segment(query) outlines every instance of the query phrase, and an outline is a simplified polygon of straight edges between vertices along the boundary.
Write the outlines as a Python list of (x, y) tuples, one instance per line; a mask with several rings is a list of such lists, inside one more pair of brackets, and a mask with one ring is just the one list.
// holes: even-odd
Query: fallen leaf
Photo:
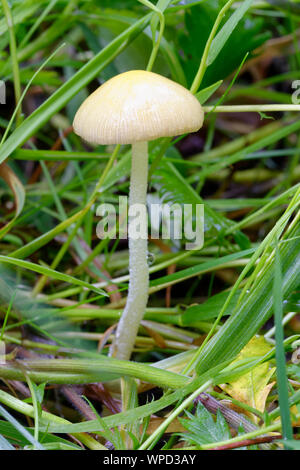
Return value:
[[(264, 363), (259, 365), (247, 373), (241, 376), (235, 380), (227, 384), (221, 386), (231, 397), (256, 409), (264, 413), (267, 398), (275, 382), (269, 382), (276, 368), (270, 368), (269, 362)], [(266, 341), (263, 336), (254, 336), (240, 353), (236, 360), (239, 360), (252, 357), (256, 357), (264, 355), (270, 351), (271, 347)], [(252, 418), (257, 422), (257, 417), (249, 413)]]

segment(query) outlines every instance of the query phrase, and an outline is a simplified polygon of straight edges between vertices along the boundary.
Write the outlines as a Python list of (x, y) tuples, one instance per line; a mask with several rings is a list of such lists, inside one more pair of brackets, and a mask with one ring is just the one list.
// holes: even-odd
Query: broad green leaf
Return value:
[(215, 83), (204, 89), (203, 89), (196, 93), (196, 97), (202, 106), (206, 101), (207, 101), (220, 86), (222, 84), (223, 80), (219, 80), (219, 81)]

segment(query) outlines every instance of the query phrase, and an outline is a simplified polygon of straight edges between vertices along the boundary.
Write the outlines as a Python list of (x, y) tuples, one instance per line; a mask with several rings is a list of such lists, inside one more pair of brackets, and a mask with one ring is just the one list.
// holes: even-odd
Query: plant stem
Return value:
[(252, 446), (258, 444), (270, 443), (277, 440), (279, 440), (283, 437), (280, 435), (276, 435), (274, 436), (266, 436), (258, 437), (254, 439), (246, 439), (239, 442), (234, 443), (230, 443), (226, 445), (222, 446), (220, 446), (210, 449), (211, 450), (225, 450), (236, 449), (241, 447)]
[(199, 68), (190, 89), (191, 93), (195, 94), (198, 91), (207, 68), (207, 60), (210, 48), (213, 40), (216, 34), (220, 24), (224, 16), (234, 2), (236, 0), (229, 0), (223, 7), (220, 11), (211, 30), (211, 31), (205, 46)]
[(153, 67), (159, 48), (163, 36), (165, 25), (165, 20), (163, 12), (161, 9), (151, 3), (150, 1), (146, 0), (137, 0), (155, 12), (158, 16), (160, 24), (160, 28), (157, 40), (155, 42), (156, 28), (155, 26), (153, 33), (154, 36), (153, 39), (153, 46), (152, 50), (147, 66), (146, 70), (151, 71)]
[[(127, 302), (120, 321), (117, 328), (115, 340), (110, 351), (110, 355), (125, 360), (129, 360), (135, 342), (140, 322), (144, 315), (148, 299), (149, 277), (149, 270), (147, 260), (147, 218), (146, 201), (147, 187), (148, 165), (148, 153), (147, 142), (137, 142), (132, 145), (132, 161), (129, 200), (129, 225), (128, 229), (129, 249), (129, 270), (130, 276)], [(139, 224), (136, 224), (135, 219), (138, 215)]]
[(270, 111), (268, 112), (276, 111), (280, 112), (285, 111), (300, 111), (300, 105), (294, 104), (260, 104), (256, 105), (232, 105), (210, 106), (204, 106), (203, 108), (205, 113), (210, 112), (221, 113), (232, 112), (259, 112)]

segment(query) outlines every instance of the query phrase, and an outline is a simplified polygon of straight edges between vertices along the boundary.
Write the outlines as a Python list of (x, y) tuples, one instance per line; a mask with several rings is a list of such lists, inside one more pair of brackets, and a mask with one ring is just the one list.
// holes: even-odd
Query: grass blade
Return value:
[(44, 450), (43, 446), (20, 424), (17, 420), (0, 405), (0, 414), (9, 422), (14, 426), (16, 430), (20, 432), (30, 443), (34, 445), (36, 449), (40, 450)]
[(284, 341), (284, 335), (282, 323), (283, 313), (283, 303), (282, 282), (281, 261), (278, 246), (276, 246), (275, 253), (274, 272), (273, 295), (274, 305), (275, 331), (276, 351), (275, 349), (277, 379), (280, 411), (282, 427), (283, 440), (289, 440), (293, 438), (293, 434), (288, 399), (288, 394), (285, 352), (283, 341)]
[[(222, 361), (232, 360), (249, 341), (258, 330), (270, 317), (272, 313), (273, 299), (273, 280), (274, 260), (272, 260), (267, 270), (258, 277), (255, 285), (255, 289), (251, 289), (240, 303), (235, 311), (222, 327), (208, 343), (200, 354), (198, 362), (197, 371), (200, 375), (205, 372)], [(300, 283), (300, 259), (299, 255), (300, 249), (300, 225), (292, 231), (290, 240), (281, 244), (280, 249), (280, 256), (282, 260), (283, 271), (282, 272), (282, 289), (283, 295), (287, 295), (295, 289)]]
[(250, 7), (254, 0), (245, 0), (237, 9), (231, 16), (215, 37), (212, 42), (209, 51), (206, 63), (207, 66), (211, 65), (217, 57), (221, 51), (233, 31)]
[(100, 289), (94, 287), (93, 285), (81, 280), (65, 274), (59, 272), (47, 267), (38, 265), (37, 264), (22, 260), (8, 257), (0, 255), (0, 263), (9, 264), (23, 268), (28, 269), (34, 272), (48, 276), (55, 279), (84, 287), (93, 291), (101, 294), (107, 296), (106, 292)]

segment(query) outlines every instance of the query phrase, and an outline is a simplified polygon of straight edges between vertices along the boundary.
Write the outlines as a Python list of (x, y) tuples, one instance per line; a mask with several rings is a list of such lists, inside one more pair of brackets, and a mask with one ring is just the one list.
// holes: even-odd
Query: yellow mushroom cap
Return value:
[(136, 70), (120, 74), (107, 81), (94, 92), (82, 103), (75, 116), (73, 124), (75, 133), (88, 142), (99, 144), (129, 144), (140, 141), (149, 141), (161, 137), (174, 136), (196, 131), (202, 126), (204, 113), (200, 103), (187, 89), (171, 80), (152, 72)]

